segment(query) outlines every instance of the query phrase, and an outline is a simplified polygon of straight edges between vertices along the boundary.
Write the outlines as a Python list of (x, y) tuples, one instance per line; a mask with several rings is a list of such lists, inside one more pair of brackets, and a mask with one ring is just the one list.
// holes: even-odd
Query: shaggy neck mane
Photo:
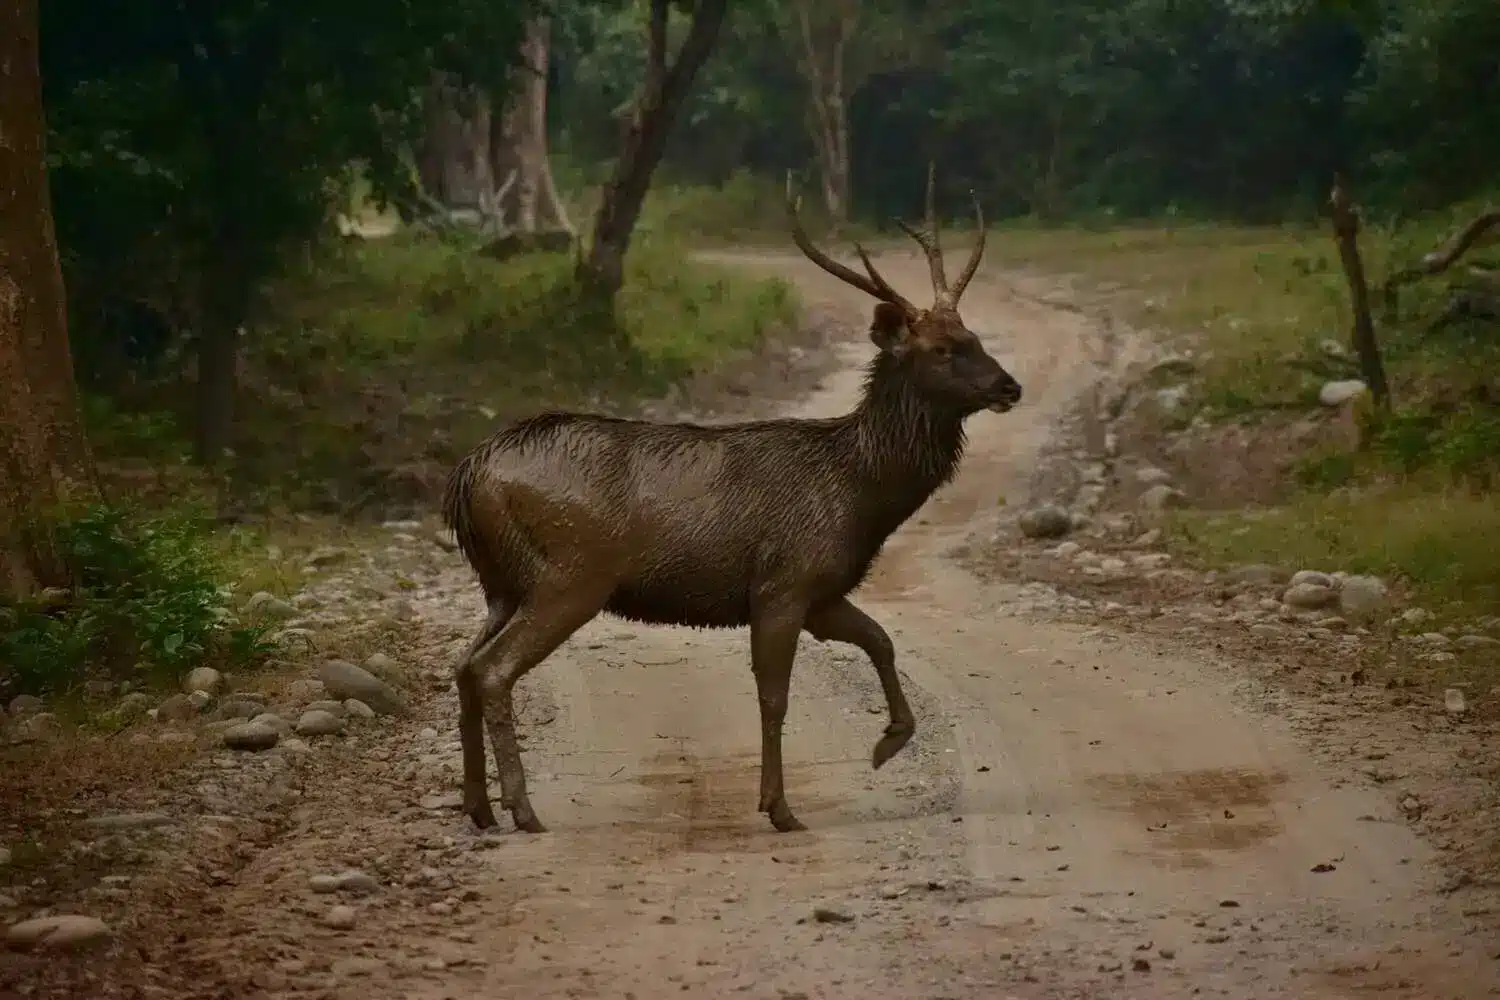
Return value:
[(892, 531), (956, 473), (964, 448), (963, 411), (924, 398), (900, 369), (901, 361), (882, 350), (868, 366), (861, 402), (850, 418), (860, 469), (875, 495), (870, 498), (894, 521), (885, 530)]

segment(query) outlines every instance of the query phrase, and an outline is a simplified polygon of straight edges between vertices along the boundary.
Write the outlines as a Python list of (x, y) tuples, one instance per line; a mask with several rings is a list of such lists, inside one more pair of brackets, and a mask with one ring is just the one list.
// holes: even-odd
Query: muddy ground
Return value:
[[(519, 697), (533, 800), (549, 834), (476, 833), (457, 811), (459, 764), (450, 666), (481, 620), (479, 594), (461, 560), (434, 539), (435, 523), (393, 525), (384, 543), (326, 571), (305, 600), (314, 623), (374, 613), (398, 598), (420, 636), (401, 656), (411, 714), (350, 725), (346, 735), (289, 741), (259, 754), (205, 748), (184, 779), (165, 789), (122, 789), (105, 816), (148, 815), (99, 827), (99, 808), (77, 818), (80, 857), (104, 857), (64, 895), (13, 878), (0, 902), (16, 920), (43, 911), (97, 915), (112, 927), (108, 944), (78, 953), (0, 953), (0, 995), (403, 1000), (582, 997), (915, 998), (1470, 998), (1500, 993), (1494, 894), (1481, 859), (1465, 853), (1483, 819), (1423, 826), (1431, 803), (1458, 817), (1495, 744), (1484, 725), (1447, 722), (1431, 705), (1401, 706), (1329, 686), (1345, 654), (1337, 644), (1297, 653), (1329, 661), (1303, 688), (1283, 683), (1287, 651), (1203, 610), (1220, 604), (1203, 588), (1136, 578), (1103, 594), (1095, 577), (1068, 577), (1007, 519), (1045, 487), (1043, 464), (1088, 458), (1075, 416), (1099, 386), (1151, 354), (1150, 344), (1065, 305), (1048, 281), (982, 270), (964, 298), (964, 316), (1027, 390), (1021, 408), (973, 417), (964, 472), (897, 535), (857, 601), (891, 630), (919, 736), (880, 773), (868, 761), (886, 720), (875, 674), (856, 649), (803, 639), (785, 740), (790, 802), (810, 831), (779, 835), (756, 813), (758, 726), (746, 636), (592, 622), (524, 682)], [(799, 367), (823, 377), (793, 398), (767, 379), (739, 389), (718, 414), (824, 415), (848, 410), (859, 392), (869, 302), (796, 257), (755, 253), (716, 256), (794, 281), (829, 336)], [(926, 288), (925, 265), (894, 252), (881, 265), (900, 288)], [(370, 597), (361, 583), (395, 574), (414, 584), (393, 598)], [(313, 878), (352, 870), (368, 875), (325, 893)]]

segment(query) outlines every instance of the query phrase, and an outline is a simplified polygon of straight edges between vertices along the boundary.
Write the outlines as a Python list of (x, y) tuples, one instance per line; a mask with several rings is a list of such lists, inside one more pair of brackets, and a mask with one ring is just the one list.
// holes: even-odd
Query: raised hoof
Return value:
[(545, 827), (528, 804), (510, 808), (517, 831), (534, 834), (538, 834), (547, 832)]
[(464, 811), (469, 817), (477, 829), (484, 830), (497, 826), (497, 820), (490, 802), (486, 799), (474, 804), (465, 806)]
[(786, 802), (782, 801), (772, 806), (769, 812), (769, 817), (774, 828), (779, 832), (786, 833), (805, 831), (809, 829), (794, 816)]
[(885, 734), (877, 743), (874, 749), (872, 760), (873, 769), (879, 769), (902, 749), (910, 740), (914, 734), (914, 725), (893, 724), (887, 727)]

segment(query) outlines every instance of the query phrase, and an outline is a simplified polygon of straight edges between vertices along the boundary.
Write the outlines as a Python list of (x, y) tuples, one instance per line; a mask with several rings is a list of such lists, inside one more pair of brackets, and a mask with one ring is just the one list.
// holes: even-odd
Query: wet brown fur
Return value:
[(1020, 399), (1020, 388), (964, 327), (951, 300), (918, 312), (892, 295), (876, 307), (870, 337), (881, 350), (869, 365), (862, 400), (851, 413), (834, 418), (768, 420), (718, 426), (648, 422), (577, 413), (547, 412), (508, 426), (477, 447), (451, 472), (443, 500), (444, 517), (485, 592), (490, 618), (459, 665), (460, 727), (465, 759), (465, 809), (481, 828), (495, 822), (485, 791), (483, 725), (489, 726), (506, 806), (521, 829), (542, 830), (527, 798), (511, 706), (512, 685), (573, 632), (601, 612), (644, 623), (720, 628), (750, 626), (763, 729), (761, 807), (779, 830), (802, 828), (786, 804), (781, 780), (780, 735), (797, 635), (804, 630), (823, 640), (852, 642), (868, 653), (884, 688), (892, 720), (873, 758), (877, 768), (908, 741), (916, 726), (895, 674), (893, 649), (884, 630), (846, 600), (865, 577), (888, 537), (956, 473), (964, 448), (964, 418), (987, 405), (1006, 409)]

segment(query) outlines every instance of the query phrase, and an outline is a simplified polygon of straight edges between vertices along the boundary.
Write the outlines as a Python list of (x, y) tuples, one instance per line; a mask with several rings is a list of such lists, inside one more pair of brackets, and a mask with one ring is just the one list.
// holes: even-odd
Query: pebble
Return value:
[(258, 702), (243, 698), (235, 698), (223, 701), (219, 704), (214, 713), (214, 717), (219, 721), (239, 719), (247, 721), (264, 712), (266, 707)]
[(213, 696), (223, 684), (223, 676), (221, 672), (211, 667), (197, 667), (189, 672), (183, 683), (184, 692), (188, 694), (200, 692)]
[(1388, 602), (1388, 590), (1384, 582), (1377, 577), (1364, 575), (1352, 575), (1344, 579), (1339, 590), (1338, 599), (1341, 612), (1347, 617), (1354, 619), (1369, 618), (1384, 610)]
[(309, 885), (314, 893), (326, 894), (342, 891), (363, 894), (373, 893), (379, 889), (379, 882), (372, 876), (357, 870), (351, 870), (331, 875), (314, 875), (309, 880)]
[(307, 705), (304, 710), (308, 712), (317, 711), (325, 712), (339, 718), (343, 718), (347, 711), (343, 701), (326, 699), (320, 699)]
[(310, 702), (324, 698), (326, 688), (322, 682), (314, 679), (300, 679), (290, 684), (287, 689), (287, 697), (296, 702)]
[(225, 729), (221, 737), (223, 745), (231, 749), (246, 751), (261, 751), (275, 747), (280, 738), (280, 733), (270, 726), (252, 721), (233, 725)]
[(813, 911), (813, 919), (819, 923), (848, 923), (854, 920), (853, 915), (841, 910), (828, 907), (815, 907)]
[(1454, 645), (1466, 649), (1490, 649), (1500, 647), (1500, 641), (1490, 636), (1470, 634), (1460, 636), (1454, 640)]
[(6, 936), (6, 945), (17, 950), (27, 950), (35, 948), (54, 950), (71, 950), (103, 943), (111, 937), (111, 931), (108, 925), (96, 918), (77, 915), (55, 915), (23, 921), (10, 927)]
[(353, 930), (357, 923), (357, 913), (352, 907), (345, 905), (337, 905), (330, 908), (324, 919), (325, 924), (333, 929), (344, 930)]
[(363, 702), (356, 699), (349, 699), (342, 703), (348, 717), (363, 720), (375, 719), (376, 714), (372, 708)]
[(293, 730), (293, 726), (288, 720), (277, 714), (268, 712), (259, 714), (250, 720), (252, 724), (262, 725), (275, 730), (281, 736), (288, 736)]
[(1467, 713), (1467, 706), (1465, 696), (1462, 690), (1455, 688), (1447, 688), (1444, 693), (1444, 703), (1445, 711), (1451, 715), (1461, 715)]

